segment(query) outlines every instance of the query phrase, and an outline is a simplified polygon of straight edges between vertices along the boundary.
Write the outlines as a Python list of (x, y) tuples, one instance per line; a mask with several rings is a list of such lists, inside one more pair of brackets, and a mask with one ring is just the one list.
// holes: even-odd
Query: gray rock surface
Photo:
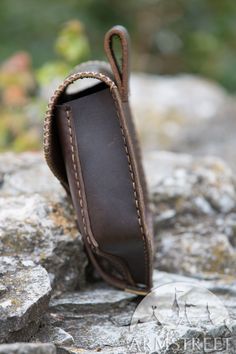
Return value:
[(153, 208), (156, 234), (156, 265), (157, 269), (205, 278), (218, 277), (222, 275), (235, 277), (236, 255), (235, 243), (236, 209), (236, 202), (235, 179), (233, 173), (221, 160), (214, 158), (193, 158), (187, 155), (178, 155), (164, 152), (162, 153), (152, 153), (146, 158), (145, 163), (151, 194), (152, 210)]
[(51, 291), (50, 281), (46, 270), (39, 265), (37, 266), (31, 262), (22, 261), (22, 262), (12, 257), (0, 257), (0, 284), (2, 289), (0, 299), (0, 343), (8, 342), (12, 342), (20, 340), (28, 340), (38, 329), (40, 319), (47, 310), (49, 300)]
[(37, 193), (39, 193), (50, 197), (52, 194), (55, 201), (61, 200), (61, 197), (65, 196), (65, 194), (59, 183), (50, 172), (46, 164), (44, 163), (42, 154), (36, 153), (30, 153), (14, 154), (9, 152), (9, 153), (0, 154), (0, 196), (7, 196), (30, 195)]
[[(91, 283), (85, 276), (87, 261), (83, 248), (82, 241), (76, 227), (73, 212), (62, 188), (51, 175), (40, 154), (23, 154), (18, 156), (8, 154), (0, 156), (0, 173), (1, 177), (0, 196), (0, 254), (5, 263), (11, 256), (7, 271), (15, 275), (12, 279), (19, 299), (24, 298), (29, 302), (30, 288), (34, 283), (30, 277), (32, 272), (44, 266), (48, 271), (55, 292), (46, 314), (47, 303), (40, 309), (40, 316), (35, 316), (28, 311), (26, 320), (20, 323), (14, 319), (8, 322), (1, 312), (0, 321), (6, 337), (10, 340), (10, 332), (17, 334), (13, 341), (28, 340), (32, 342), (50, 342), (56, 345), (58, 353), (95, 353), (99, 352), (116, 354), (144, 352), (143, 348), (136, 348), (141, 337), (158, 336), (159, 340), (165, 340), (168, 333), (160, 325), (151, 321), (139, 323), (134, 334), (130, 330), (130, 323), (134, 312), (141, 299), (133, 295), (114, 289), (99, 282)], [(154, 214), (156, 255), (155, 264), (155, 285), (180, 282), (195, 284), (196, 287), (203, 287), (216, 294), (228, 311), (231, 319), (230, 330), (223, 325), (210, 325), (205, 323), (193, 326), (185, 323), (180, 325), (171, 332), (170, 340), (165, 347), (161, 348), (160, 353), (184, 353), (184, 345), (198, 339), (200, 348), (195, 351), (188, 347), (188, 353), (204, 353), (204, 338), (217, 338), (229, 342), (228, 349), (221, 353), (235, 354), (236, 312), (235, 308), (236, 294), (235, 270), (236, 262), (235, 241), (236, 219), (236, 201), (235, 178), (230, 168), (219, 159), (210, 157), (202, 158), (194, 158), (188, 155), (155, 152), (145, 156), (145, 164), (150, 192), (150, 202)], [(0, 280), (0, 306), (9, 296), (8, 281), (1, 281), (8, 278), (5, 265), (0, 272), (4, 273)], [(197, 315), (200, 316), (204, 304), (197, 302)], [(188, 305), (195, 308), (196, 295)], [(35, 297), (32, 306), (38, 308)], [(14, 317), (19, 313), (13, 308)], [(17, 279), (19, 273), (25, 275)], [(19, 263), (23, 269), (18, 270)]]
[(42, 324), (40, 328), (35, 336), (31, 338), (31, 342), (37, 342), (46, 343), (51, 342), (55, 344), (57, 346), (67, 346), (74, 345), (74, 340), (72, 336), (61, 328), (55, 326), (45, 325)]
[(16, 343), (14, 344), (6, 344), (0, 345), (0, 354), (56, 354), (56, 348), (53, 344), (47, 343), (49, 344), (38, 344), (20, 343)]
[[(181, 282), (199, 287), (203, 287), (216, 294), (219, 300), (223, 300), (222, 308), (230, 312), (230, 331), (223, 323), (215, 326), (202, 322), (196, 326), (192, 325), (180, 324), (168, 333), (168, 329), (150, 321), (136, 325), (134, 330), (129, 327), (135, 309), (141, 298), (115, 290), (103, 285), (99, 284), (89, 287), (86, 291), (70, 294), (63, 294), (57, 299), (51, 301), (49, 312), (51, 325), (58, 326), (69, 332), (73, 335), (75, 342), (74, 346), (63, 346), (65, 353), (76, 353), (76, 348), (79, 348), (83, 352), (82, 348), (86, 348), (85, 353), (94, 353), (98, 352), (107, 353), (133, 353), (144, 352), (144, 342), (146, 337), (151, 349), (151, 338), (158, 336), (160, 345), (158, 353), (176, 353), (173, 348), (180, 347), (178, 353), (185, 353), (184, 349), (184, 345), (188, 345), (188, 353), (195, 353), (195, 351), (191, 351), (191, 341), (199, 339), (199, 347), (204, 345), (204, 338), (208, 338), (210, 344), (210, 338), (215, 337), (218, 341), (222, 339), (228, 343), (227, 351), (221, 351), (224, 353), (234, 353), (235, 348), (236, 322), (235, 323), (236, 315), (234, 302), (236, 293), (235, 288), (236, 282), (228, 279), (212, 280), (199, 280), (174, 274), (156, 271), (154, 275), (154, 280), (155, 286), (159, 286), (166, 284)], [(203, 305), (197, 303), (197, 316), (202, 319), (202, 308), (205, 300), (202, 296)], [(88, 299), (86, 303), (89, 303), (89, 312), (88, 305), (85, 306), (85, 294)], [(192, 306), (196, 306), (197, 293)], [(197, 351), (197, 353), (203, 353), (203, 347)], [(155, 351), (147, 351), (148, 343), (147, 341), (146, 353), (151, 353)], [(211, 307), (211, 312), (214, 313), (214, 303)], [(109, 300), (113, 292), (113, 301)], [(168, 334), (172, 336), (166, 342)], [(104, 298), (103, 305), (99, 299)], [(189, 301), (188, 305), (190, 308), (191, 304)]]
[[(219, 156), (228, 162), (233, 170), (235, 170), (236, 150), (235, 136), (236, 126), (236, 111), (235, 98), (230, 96), (224, 89), (215, 83), (192, 75), (164, 76), (149, 75), (140, 73), (131, 76), (131, 102), (137, 126), (142, 143), (144, 149), (149, 149), (167, 150), (184, 153), (187, 152), (195, 156), (210, 155)], [(142, 93), (145, 86), (145, 95)]]
[[(75, 293), (62, 294), (58, 299), (53, 299), (50, 304), (49, 312), (51, 325), (58, 326), (71, 334), (75, 341), (75, 347), (106, 352), (106, 349), (113, 348), (118, 350), (117, 347), (125, 347), (122, 341), (123, 330), (129, 325), (132, 313), (135, 309), (137, 296), (111, 288), (102, 283), (97, 283), (89, 286), (86, 290)], [(69, 349), (72, 351), (73, 347)]]
[(0, 256), (17, 255), (25, 259), (30, 259), (46, 268), (49, 273), (53, 288), (57, 291), (72, 289), (83, 286), (85, 281), (85, 270), (87, 263), (87, 258), (83, 250), (83, 243), (80, 235), (77, 229), (73, 212), (70, 204), (66, 197), (63, 189), (53, 176), (44, 162), (41, 155), (37, 154), (30, 154), (14, 155), (9, 153), (0, 155), (0, 174), (2, 177), (2, 182), (0, 186)]

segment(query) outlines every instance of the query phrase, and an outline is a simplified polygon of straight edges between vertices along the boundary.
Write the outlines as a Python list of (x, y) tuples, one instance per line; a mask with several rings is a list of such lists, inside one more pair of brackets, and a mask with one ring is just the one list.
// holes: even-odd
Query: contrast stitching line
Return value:
[[(46, 113), (44, 124), (44, 143), (43, 141), (44, 148), (44, 152), (46, 160), (48, 161), (48, 156), (50, 148), (50, 144), (49, 140), (50, 136), (49, 127), (51, 121), (51, 117), (52, 113), (56, 100), (66, 87), (70, 84), (71, 84), (78, 79), (89, 78), (95, 78), (100, 79), (100, 80), (105, 82), (108, 86), (112, 87), (113, 85), (115, 86), (114, 82), (108, 77), (107, 76), (100, 73), (95, 72), (91, 71), (85, 71), (87, 72), (82, 72), (73, 74), (66, 78), (63, 83), (59, 85), (59, 86), (51, 97), (48, 106)], [(59, 179), (60, 181), (60, 177), (56, 175)]]
[(75, 161), (75, 149), (72, 136), (71, 117), (70, 115), (71, 111), (71, 110), (67, 105), (66, 110), (66, 114), (67, 122), (69, 133), (70, 144), (71, 150), (71, 155), (73, 168), (75, 179), (76, 184), (79, 198), (79, 203), (81, 208), (81, 212), (83, 225), (84, 230), (87, 241), (91, 244), (91, 242), (88, 236), (84, 213), (84, 209), (82, 197), (81, 193), (81, 189), (79, 181), (78, 173), (77, 168)]
[[(137, 195), (137, 189), (132, 166), (129, 152), (126, 139), (124, 132), (124, 130), (121, 124), (119, 118), (119, 124), (121, 131), (124, 143), (125, 150), (128, 162), (130, 174), (131, 177), (133, 190), (134, 194), (135, 204), (137, 215), (138, 221), (140, 228), (141, 233), (143, 240), (145, 259), (145, 276), (146, 282), (148, 279), (148, 256), (146, 244), (146, 238), (145, 236), (143, 224), (141, 218), (140, 211), (140, 207)], [(120, 113), (118, 108), (117, 101), (112, 89), (111, 90), (112, 96), (114, 100), (118, 117), (120, 118)]]
[[(81, 208), (81, 212), (82, 216), (83, 226), (86, 238), (89, 244), (91, 245), (91, 242), (87, 233), (87, 229), (84, 214), (83, 200), (82, 199), (81, 190), (79, 180), (76, 163), (75, 162), (75, 149), (73, 141), (72, 133), (71, 118), (71, 108), (67, 106), (66, 107), (66, 116), (68, 124), (70, 142), (71, 150), (71, 155), (74, 173), (75, 180), (79, 197), (79, 203)], [(121, 266), (117, 261), (113, 259), (112, 262), (116, 264), (118, 267), (125, 280), (127, 281), (127, 275), (126, 273)]]
[[(95, 72), (85, 72), (81, 73), (74, 74), (67, 78), (58, 88), (54, 93), (50, 100), (46, 114), (44, 125), (44, 151), (46, 160), (51, 164), (49, 161), (50, 144), (49, 139), (50, 136), (49, 131), (49, 126), (51, 119), (52, 111), (55, 103), (60, 94), (67, 86), (73, 82), (78, 79), (89, 78), (91, 77), (100, 79), (106, 83), (110, 88), (111, 93), (115, 103), (118, 117), (120, 118), (120, 114), (119, 109), (116, 98), (114, 94), (114, 89), (117, 89), (117, 87), (113, 81), (108, 77), (102, 74)], [(130, 175), (131, 175), (132, 185), (134, 193), (135, 203), (137, 213), (138, 221), (140, 228), (143, 240), (144, 245), (145, 261), (145, 273), (146, 281), (148, 281), (148, 257), (146, 245), (146, 239), (143, 224), (141, 219), (139, 202), (137, 196), (137, 191), (136, 184), (132, 167), (128, 148), (123, 128), (121, 125), (119, 118), (119, 123), (124, 143), (126, 154), (128, 160)], [(58, 177), (60, 181), (60, 176), (55, 176)], [(70, 122), (70, 115), (69, 117), (69, 124)], [(88, 240), (88, 236), (86, 235), (86, 236)], [(71, 124), (70, 129), (71, 131)]]

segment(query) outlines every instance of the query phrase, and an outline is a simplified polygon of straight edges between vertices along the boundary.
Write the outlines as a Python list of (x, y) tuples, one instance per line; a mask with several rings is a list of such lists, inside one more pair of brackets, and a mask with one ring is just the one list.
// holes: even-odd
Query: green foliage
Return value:
[(58, 38), (55, 45), (56, 52), (64, 58), (65, 60), (73, 65), (77, 64), (88, 59), (90, 53), (90, 49), (88, 39), (84, 31), (82, 24), (78, 21), (73, 20), (67, 23), (65, 27), (60, 31)]
[(36, 72), (36, 76), (40, 85), (47, 85), (51, 83), (55, 78), (61, 78), (65, 77), (72, 68), (77, 64), (81, 63), (89, 58), (90, 48), (88, 39), (85, 32), (82, 24), (77, 20), (71, 20), (61, 29), (56, 40), (55, 45), (55, 51), (62, 59), (53, 61), (47, 62), (40, 68)]
[[(195, 73), (217, 81), (232, 91), (236, 91), (236, 72), (235, 68), (236, 56), (236, 1), (230, 0), (115, 0), (67, 0), (43, 0), (39, 1), (25, 0), (1, 0), (0, 5), (0, 152), (9, 148), (19, 151), (30, 149), (37, 150), (40, 146), (42, 119), (45, 109), (45, 103), (39, 93), (46, 92), (52, 83), (68, 74), (72, 67), (87, 59), (104, 59), (103, 40), (104, 33), (114, 24), (121, 24), (127, 27), (132, 37), (132, 69), (161, 74), (176, 74), (182, 72)], [(1, 65), (7, 59), (7, 64)]]
[[(78, 28), (73, 28), (73, 23), (67, 28), (62, 29), (64, 23), (76, 18), (84, 24), (91, 44), (91, 57), (104, 58), (102, 46), (103, 34), (111, 25), (118, 23), (127, 26), (132, 35), (133, 51), (133, 69), (163, 74), (174, 74), (180, 72), (193, 72), (217, 80), (231, 90), (236, 90), (236, 73), (234, 66), (236, 51), (236, 1), (230, 0), (131, 0), (124, 1), (116, 0), (83, 0), (79, 1), (75, 0), (41, 0), (40, 2), (28, 0), (1, 0), (0, 5), (0, 61), (18, 50), (26, 50), (33, 55), (33, 65), (40, 66), (46, 62), (55, 61), (55, 56), (59, 54), (67, 63), (74, 64), (88, 57), (90, 52), (86, 35), (82, 30), (82, 35), (77, 35)], [(54, 42), (59, 32), (60, 36), (56, 44), (56, 54), (54, 50)]]
[(47, 85), (51, 82), (56, 78), (58, 78), (65, 77), (68, 73), (70, 69), (70, 65), (69, 67), (65, 62), (61, 61), (52, 61), (54, 62), (49, 62), (44, 64), (42, 67), (37, 70), (36, 71), (36, 77), (41, 86), (42, 85)]
[(39, 68), (34, 71), (32, 69), (30, 56), (24, 52), (18, 52), (0, 66), (0, 152), (9, 149), (19, 152), (26, 150), (37, 150), (41, 147), (42, 127), (42, 120), (39, 118), (44, 116), (46, 102), (41, 106), (42, 100), (38, 94), (44, 92), (48, 92), (49, 88), (52, 83), (65, 77), (75, 64), (87, 59), (89, 55), (89, 42), (82, 25), (78, 20), (70, 21), (60, 30), (55, 46), (55, 50), (60, 59), (56, 59), (45, 63)]

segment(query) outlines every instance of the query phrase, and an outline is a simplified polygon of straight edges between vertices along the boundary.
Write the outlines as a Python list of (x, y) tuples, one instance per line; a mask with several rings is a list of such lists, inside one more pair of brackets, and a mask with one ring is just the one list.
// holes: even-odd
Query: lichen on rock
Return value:
[(29, 261), (21, 261), (14, 257), (0, 257), (0, 284), (3, 291), (0, 298), (0, 343), (15, 342), (19, 340), (26, 341), (37, 331), (41, 318), (47, 309), (51, 293), (51, 287), (48, 274), (44, 268)]
[(0, 190), (0, 256), (15, 255), (34, 261), (36, 264), (40, 264), (49, 271), (52, 286), (55, 291), (60, 291), (84, 286), (85, 280), (85, 270), (87, 263), (87, 258), (83, 250), (83, 242), (76, 225), (74, 213), (70, 203), (66, 197), (64, 190), (50, 172), (43, 160), (41, 155), (28, 153), (17, 156), (12, 154), (5, 154), (0, 156), (0, 170), (3, 177), (3, 181)]
[[(19, 155), (9, 154), (0, 155), (0, 310), (0, 342), (32, 341), (32, 344), (0, 345), (0, 352), (19, 354), (23, 349), (27, 353), (37, 353), (41, 354), (54, 352), (63, 353), (125, 353), (130, 343), (129, 325), (135, 309), (140, 300), (136, 296), (112, 288), (100, 281), (88, 277), (86, 271), (89, 263), (83, 247), (83, 242), (76, 225), (74, 212), (63, 189), (46, 166), (41, 154), (28, 153)], [(227, 335), (233, 344), (235, 336), (235, 314), (236, 218), (236, 192), (234, 175), (229, 167), (219, 159), (210, 157), (196, 158), (186, 155), (161, 152), (155, 152), (144, 156), (144, 160), (150, 195), (150, 205), (153, 211), (155, 236), (155, 265), (154, 286), (181, 281), (194, 283), (204, 287), (217, 295), (229, 312), (233, 321), (232, 332), (227, 334), (222, 327), (193, 328), (189, 326), (180, 326), (171, 341), (171, 345), (160, 353), (170, 354), (174, 353), (173, 346), (182, 343), (183, 338), (190, 340), (206, 335), (222, 337)], [(139, 324), (137, 334), (157, 333), (155, 328), (150, 324)], [(53, 297), (48, 305), (50, 294), (50, 283), (53, 289)], [(227, 354), (235, 353), (231, 346)], [(161, 327), (157, 331), (161, 336)], [(201, 348), (197, 353), (204, 353)], [(47, 342), (54, 343), (48, 346)]]

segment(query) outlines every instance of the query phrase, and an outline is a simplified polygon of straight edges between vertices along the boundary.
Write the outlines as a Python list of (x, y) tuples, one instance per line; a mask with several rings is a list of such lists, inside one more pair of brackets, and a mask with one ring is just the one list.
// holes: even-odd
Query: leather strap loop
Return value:
[[(122, 26), (113, 26), (106, 34), (104, 40), (104, 47), (106, 54), (111, 66), (114, 76), (117, 85), (123, 102), (128, 100), (129, 86), (129, 36), (127, 30)], [(121, 44), (122, 55), (122, 59), (121, 68), (114, 51), (113, 41), (114, 37), (118, 37)]]

